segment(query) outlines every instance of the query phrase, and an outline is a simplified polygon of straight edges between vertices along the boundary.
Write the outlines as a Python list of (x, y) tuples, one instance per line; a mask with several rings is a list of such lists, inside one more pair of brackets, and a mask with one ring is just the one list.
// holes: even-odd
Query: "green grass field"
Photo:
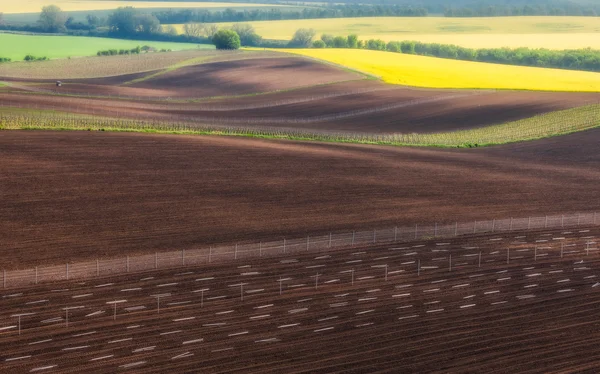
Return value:
[[(431, 17), (419, 18), (390, 17), (377, 17), (373, 18), (353, 18), (251, 22), (258, 34), (267, 39), (289, 40), (298, 28), (314, 28), (319, 36), (324, 33), (338, 35), (357, 34), (362, 39), (382, 39), (386, 41), (416, 40), (426, 42), (437, 42), (447, 44), (455, 44), (471, 48), (518, 47), (561, 49), (583, 48), (590, 47), (600, 49), (600, 17), (522, 17), (460, 18)], [(229, 27), (232, 23), (223, 23), (222, 27)], [(182, 27), (178, 25), (180, 32)]]
[(15, 61), (23, 60), (25, 55), (30, 54), (40, 57), (45, 56), (51, 59), (95, 55), (99, 50), (116, 49), (130, 49), (138, 46), (148, 45), (158, 49), (184, 50), (191, 49), (214, 49), (213, 45), (200, 45), (188, 43), (178, 43), (147, 41), (141, 41), (88, 37), (62, 36), (49, 36), (27, 35), (5, 34), (0, 34), (0, 57), (7, 57)]

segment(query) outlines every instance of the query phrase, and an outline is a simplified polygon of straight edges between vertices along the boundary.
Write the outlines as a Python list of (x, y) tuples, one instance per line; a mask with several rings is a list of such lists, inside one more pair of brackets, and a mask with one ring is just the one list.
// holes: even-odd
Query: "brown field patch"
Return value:
[(171, 89), (171, 97), (204, 97), (249, 94), (309, 86), (340, 81), (362, 79), (362, 75), (351, 73), (306, 59), (289, 57), (282, 58), (254, 59), (209, 63), (181, 68), (139, 83), (132, 84), (133, 87)]
[(0, 189), (2, 196), (0, 215), (0, 248), (7, 267), (21, 266), (159, 250), (188, 248), (211, 243), (277, 238), (308, 233), (410, 224), (483, 219), (598, 210), (600, 157), (596, 151), (600, 130), (593, 131), (536, 142), (470, 151), (359, 146), (330, 144), (265, 141), (237, 138), (74, 132), (42, 132), (10, 131), (0, 132)]
[[(600, 94), (576, 93), (514, 92), (426, 90), (390, 87), (374, 81), (358, 80), (264, 94), (194, 102), (173, 102), (161, 100), (173, 93), (171, 88), (162, 85), (142, 87), (104, 85), (91, 86), (80, 83), (68, 83), (63, 87), (9, 83), (12, 87), (0, 93), (4, 105), (27, 107), (88, 114), (169, 121), (179, 121), (191, 123), (243, 126), (294, 128), (322, 131), (338, 131), (376, 133), (423, 133), (440, 132), (481, 127), (530, 117), (539, 114), (595, 103), (600, 99)], [(201, 89), (214, 94), (224, 89), (231, 94), (244, 91), (208, 85)], [(78, 96), (63, 96), (50, 93), (67, 91)], [(131, 95), (129, 99), (112, 99), (108, 96)], [(99, 97), (87, 98), (89, 90)], [(35, 94), (22, 92), (32, 90)]]
[(117, 76), (159, 70), (190, 59), (217, 56), (219, 52), (210, 50), (192, 50), (164, 53), (154, 53), (131, 55), (73, 58), (74, 59), (60, 59), (38, 62), (17, 62), (0, 65), (0, 80), (14, 79), (21, 80), (37, 80), (76, 79)]
[[(380, 372), (484, 372), (488, 373), (525, 372), (593, 371), (598, 361), (596, 317), (600, 296), (596, 288), (600, 266), (597, 247), (587, 253), (585, 244), (600, 233), (596, 226), (558, 230), (500, 233), (427, 241), (317, 251), (302, 251), (259, 258), (243, 257), (210, 264), (180, 266), (160, 271), (134, 272), (125, 275), (56, 282), (3, 291), (0, 313), (0, 344), (4, 369), (10, 372), (40, 371), (44, 368), (63, 373), (132, 371), (148, 373), (211, 371), (216, 372), (291, 373), (328, 372), (351, 373)], [(17, 333), (16, 313), (36, 313), (21, 317), (21, 334)], [(68, 326), (63, 308), (77, 306), (68, 312)], [(115, 310), (109, 302), (122, 300)], [(162, 294), (158, 312), (156, 294)], [(511, 255), (507, 265), (507, 249)]]
[[(4, 105), (10, 105), (98, 115), (145, 119), (231, 126), (279, 127), (319, 131), (335, 131), (381, 133), (431, 133), (473, 128), (508, 122), (540, 114), (600, 102), (600, 93), (573, 93), (419, 89), (385, 85), (381, 82), (363, 79), (360, 75), (307, 59), (260, 51), (226, 53), (197, 51), (193, 59), (188, 54), (179, 56), (179, 63), (192, 63), (172, 70), (160, 70), (101, 78), (66, 80), (62, 87), (55, 87), (54, 82), (35, 80), (11, 80), (1, 93)], [(24, 91), (30, 91), (36, 95), (23, 95)], [(141, 78), (147, 78), (135, 83), (127, 83)]]

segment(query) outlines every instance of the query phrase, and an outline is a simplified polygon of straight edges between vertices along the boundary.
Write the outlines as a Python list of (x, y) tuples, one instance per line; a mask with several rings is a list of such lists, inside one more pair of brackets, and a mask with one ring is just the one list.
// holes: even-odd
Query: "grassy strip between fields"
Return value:
[(0, 108), (0, 130), (77, 130), (125, 132), (136, 132), (191, 135), (218, 135), (237, 136), (268, 139), (283, 139), (294, 140), (401, 146), (458, 147), (479, 147), (533, 140), (568, 134), (600, 127), (600, 104), (586, 106), (544, 114), (521, 120), (482, 128), (441, 133), (425, 134), (378, 134), (316, 131), (296, 129), (245, 127), (233, 127), (191, 123), (173, 123), (167, 122), (108, 118), (48, 111), (33, 111), (25, 109), (7, 108)]

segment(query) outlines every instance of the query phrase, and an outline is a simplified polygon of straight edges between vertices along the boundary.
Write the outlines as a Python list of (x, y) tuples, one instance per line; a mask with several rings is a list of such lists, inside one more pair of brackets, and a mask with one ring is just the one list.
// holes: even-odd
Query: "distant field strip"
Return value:
[[(414, 34), (525, 34), (568, 33), (595, 33), (600, 32), (600, 20), (596, 17), (554, 17), (535, 16), (531, 17), (480, 17), (458, 18), (434, 17), (366, 17), (300, 20), (266, 21), (260, 21), (250, 22), (259, 34), (266, 38), (289, 40), (296, 30), (301, 27), (315, 29), (317, 33), (344, 34), (354, 33), (360, 36), (382, 38)], [(229, 25), (232, 23), (224, 23), (220, 25)]]
[(119, 7), (132, 6), (138, 8), (222, 8), (226, 7), (230, 8), (249, 7), (281, 7), (282, 5), (243, 3), (218, 2), (156, 1), (109, 1), (77, 0), (73, 1), (67, 0), (28, 0), (24, 1), (4, 1), (0, 10), (7, 14), (20, 13), (36, 13), (40, 12), (42, 7), (53, 4), (58, 6), (65, 11), (113, 10)]
[(214, 49), (213, 45), (203, 45), (187, 43), (163, 42), (90, 37), (74, 36), (38, 35), (25, 35), (0, 33), (0, 44), (2, 48), (0, 51), (0, 57), (10, 58), (14, 61), (22, 61), (26, 54), (31, 54), (39, 57), (44, 56), (50, 58), (62, 58), (82, 56), (94, 56), (99, 50), (118, 49), (131, 49), (139, 46), (148, 45), (158, 49), (170, 49), (174, 51), (193, 49)]
[(504, 48), (502, 47), (515, 48), (524, 47), (533, 49), (540, 48), (556, 50), (594, 48), (595, 49), (600, 49), (600, 33), (564, 33), (566, 34), (554, 33), (522, 34), (485, 34), (413, 34), (392, 36), (380, 38), (386, 41), (395, 41), (412, 40), (427, 43), (451, 44), (469, 48), (479, 49), (488, 48)]
[(186, 122), (174, 123), (155, 121), (133, 120), (97, 117), (86, 115), (76, 115), (50, 111), (37, 111), (9, 108), (0, 108), (0, 129), (92, 130), (138, 132), (166, 133), (198, 135), (224, 135), (279, 139), (319, 141), (404, 146), (468, 147), (511, 143), (557, 136), (600, 127), (600, 104), (587, 106), (554, 112), (504, 124), (473, 129), (442, 133), (424, 134), (378, 134), (318, 131), (310, 130), (225, 126)]
[(236, 55), (249, 52), (225, 52), (212, 49), (196, 49), (166, 53), (151, 53), (135, 55), (102, 56), (86, 57), (74, 59), (64, 59), (35, 62), (16, 62), (4, 64), (0, 64), (0, 77), (27, 79), (78, 79), (112, 77), (122, 75), (141, 73), (164, 69), (174, 66), (184, 66), (200, 60), (209, 59), (213, 57), (225, 58), (226, 55)]
[[(250, 22), (255, 28), (258, 34), (267, 39), (290, 40), (299, 27), (315, 29), (318, 38), (322, 34), (342, 35), (357, 34), (360, 39), (381, 39), (387, 41), (413, 40), (446, 44), (454, 44), (466, 47), (477, 48), (523, 47), (557, 49), (600, 48), (600, 20), (596, 17), (500, 17), (484, 18), (480, 17), (466, 18), (422, 17), (365, 17), (361, 18), (347, 18), (273, 21), (260, 21)], [(230, 27), (232, 23), (221, 23), (222, 27)], [(177, 25), (178, 31), (183, 32), (183, 25)]]
[(387, 83), (419, 87), (439, 88), (498, 89), (579, 92), (600, 92), (600, 73), (516, 66), (454, 60), (379, 51), (352, 49), (287, 49), (286, 52), (293, 53), (318, 59), (379, 77)]

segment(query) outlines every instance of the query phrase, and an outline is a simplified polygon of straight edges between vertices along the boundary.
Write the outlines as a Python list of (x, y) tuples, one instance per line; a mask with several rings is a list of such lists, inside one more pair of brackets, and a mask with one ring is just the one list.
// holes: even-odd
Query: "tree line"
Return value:
[(80, 21), (76, 22), (74, 18), (69, 16), (57, 6), (52, 4), (47, 6), (42, 7), (38, 21), (33, 24), (11, 24), (5, 21), (2, 13), (0, 13), (0, 30), (35, 32), (52, 33), (66, 33), (70, 31), (84, 30), (88, 32), (106, 24), (106, 20), (94, 15), (87, 15), (85, 23)]
[(299, 29), (290, 43), (290, 47), (335, 48), (358, 48), (443, 58), (470, 61), (526, 66), (600, 72), (600, 50), (590, 49), (557, 50), (522, 48), (489, 48), (475, 49), (452, 45), (433, 43), (424, 43), (416, 41), (396, 41), (386, 42), (380, 39), (360, 40), (357, 35), (339, 36), (324, 34), (315, 40), (316, 33), (311, 29)]
[[(370, 0), (369, 5), (392, 6), (404, 6), (422, 8), (429, 14), (444, 15), (451, 17), (466, 16), (491, 16), (529, 15), (586, 16), (592, 16), (600, 13), (600, 4), (594, 1), (562, 0)], [(336, 4), (338, 0), (304, 0), (303, 4), (319, 7), (323, 6), (327, 7)], [(345, 5), (365, 5), (365, 0), (344, 0)]]
[[(435, 43), (423, 43), (416, 41), (397, 41), (387, 42), (378, 39), (360, 40), (357, 35), (339, 36), (324, 34), (315, 40), (316, 32), (311, 29), (298, 29), (289, 42), (264, 40), (255, 31), (252, 25), (238, 22), (228, 28), (220, 30), (217, 25), (210, 23), (189, 22), (184, 25), (182, 35), (171, 25), (163, 28), (158, 18), (151, 14), (141, 12), (132, 7), (122, 7), (115, 10), (105, 21), (89, 16), (87, 20), (88, 35), (116, 37), (120, 38), (203, 43), (213, 43), (220, 49), (236, 49), (242, 46), (256, 46), (270, 48), (288, 47), (297, 48), (359, 48), (463, 60), (528, 66), (557, 68), (577, 70), (600, 71), (600, 51), (591, 49), (566, 50), (560, 51), (555, 50), (522, 48), (512, 49), (508, 48), (474, 49)], [(37, 25), (47, 32), (61, 32), (67, 28), (69, 19), (56, 5), (50, 5), (43, 8)], [(98, 31), (94, 29), (104, 22), (108, 31)], [(99, 51), (100, 56), (116, 54), (112, 51)], [(124, 50), (116, 53), (137, 53)], [(33, 60), (33, 56), (29, 56), (29, 60)], [(0, 62), (7, 62), (6, 58)]]
[(120, 50), (114, 49), (102, 50), (97, 52), (97, 56), (104, 56), (125, 55), (136, 55), (142, 53), (155, 52), (159, 51), (160, 52), (170, 52), (170, 49), (161, 49), (160, 51), (153, 47), (146, 45), (142, 46), (138, 46), (134, 48), (130, 49), (118, 49)]
[(426, 8), (409, 6), (391, 5), (384, 5), (344, 4), (313, 7), (300, 10), (283, 10), (279, 8), (266, 9), (238, 10), (229, 8), (222, 11), (211, 11), (203, 9), (189, 9), (157, 11), (152, 13), (162, 24), (178, 24), (192, 22), (210, 23), (233, 22), (241, 22), (271, 20), (308, 19), (331, 18), (388, 16), (417, 17), (428, 16)]
[[(44, 61), (49, 60), (49, 58), (45, 56), (40, 56), (40, 57), (29, 54), (23, 58), (23, 61), (31, 62), (36, 61)], [(11, 61), (13, 60), (10, 58), (0, 57), (0, 63), (12, 62)]]
[(564, 4), (549, 4), (527, 5), (517, 6), (495, 5), (486, 5), (482, 4), (469, 7), (451, 7), (444, 10), (444, 17), (490, 17), (513, 16), (589, 16), (594, 17), (600, 15), (600, 6), (596, 5), (584, 5), (572, 3)]
[[(301, 10), (293, 10), (280, 8), (244, 10), (228, 8), (222, 11), (212, 11), (204, 9), (172, 9), (147, 13), (136, 12), (135, 16), (126, 16), (130, 34), (151, 30), (161, 24), (174, 24), (196, 22), (202, 23), (241, 22), (267, 20), (305, 19), (390, 16), (395, 17), (423, 17), (432, 14), (442, 14), (447, 17), (541, 16), (600, 16), (600, 5), (592, 2), (575, 2), (566, 0), (379, 0), (366, 3), (361, 0), (345, 0), (344, 4), (340, 4), (335, 0), (319, 0), (314, 4)], [(85, 34), (96, 35), (98, 28), (113, 24), (116, 16), (122, 16), (124, 8), (120, 8), (108, 17), (101, 17), (91, 14), (87, 15), (85, 22), (77, 21), (63, 12), (55, 4), (43, 7), (38, 22), (34, 24), (12, 24), (4, 20), (3, 13), (0, 12), (0, 29), (6, 30), (55, 33)], [(305, 0), (310, 4), (312, 0)]]

